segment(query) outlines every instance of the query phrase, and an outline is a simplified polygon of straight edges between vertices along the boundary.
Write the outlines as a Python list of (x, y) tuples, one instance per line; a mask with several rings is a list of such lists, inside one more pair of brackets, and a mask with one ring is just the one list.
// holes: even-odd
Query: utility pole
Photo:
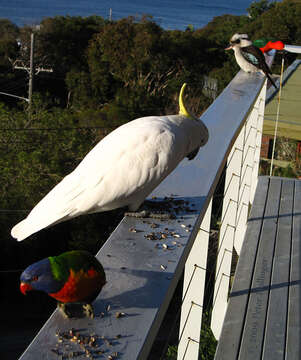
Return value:
[[(28, 99), (24, 99), (29, 102), (29, 106), (28, 108), (30, 116), (31, 116), (32, 104), (32, 98), (33, 88), (34, 76), (41, 72), (53, 72), (53, 68), (46, 69), (42, 67), (35, 67), (34, 60), (34, 32), (31, 33), (30, 52), (30, 62), (29, 67), (25, 66), (24, 62), (21, 60), (17, 60), (13, 63), (13, 67), (14, 69), (25, 70), (27, 71), (29, 75), (28, 92)], [(21, 66), (19, 65), (17, 64), (21, 64)]]

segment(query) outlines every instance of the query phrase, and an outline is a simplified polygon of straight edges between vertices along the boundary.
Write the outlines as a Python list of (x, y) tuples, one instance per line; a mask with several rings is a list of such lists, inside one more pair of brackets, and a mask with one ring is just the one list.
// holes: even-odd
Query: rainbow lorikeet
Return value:
[(86, 315), (92, 317), (94, 316), (93, 309), (91, 303), (97, 296), (106, 282), (105, 272), (101, 264), (93, 255), (86, 251), (74, 250), (62, 254), (58, 256), (49, 257), (41, 260), (31, 265), (24, 270), (20, 278), (20, 290), (24, 295), (31, 290), (43, 291), (57, 300), (59, 309), (63, 312), (64, 316), (69, 317), (73, 316), (67, 309), (67, 304), (73, 304), (80, 303)]
[(269, 51), (273, 49), (278, 50), (283, 50), (285, 45), (284, 44), (282, 41), (270, 38), (262, 38), (253, 41), (253, 45), (259, 48), (264, 53)]

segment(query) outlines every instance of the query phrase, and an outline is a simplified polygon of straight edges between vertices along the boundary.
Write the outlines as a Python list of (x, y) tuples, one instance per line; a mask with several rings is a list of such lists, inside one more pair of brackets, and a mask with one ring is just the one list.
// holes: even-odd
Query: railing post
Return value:
[(219, 242), (216, 266), (215, 284), (213, 300), (213, 305), (211, 321), (211, 326), (214, 336), (218, 339), (220, 335), (222, 325), (227, 305), (229, 282), (233, 247), (235, 235), (235, 229), (237, 214), (237, 207), (239, 191), (239, 185), (241, 173), (241, 167), (243, 151), (243, 147), (244, 131), (241, 131), (236, 140), (229, 155), (227, 162), (227, 166), (225, 180), (225, 185), (221, 223), (219, 237)]
[(179, 336), (178, 352), (177, 359), (180, 360), (197, 360), (199, 356), (199, 345), (203, 307), (203, 303), (205, 283), (208, 249), (208, 245), (210, 225), (212, 203), (211, 200), (202, 222), (197, 236), (195, 240), (185, 265), (184, 281), (183, 288), (183, 301), (181, 311), (181, 316)]
[[(222, 218), (219, 237), (219, 243), (216, 268), (215, 284), (211, 324), (212, 331), (217, 339), (219, 338), (227, 306), (233, 247), (239, 255), (244, 237), (249, 208), (250, 201), (253, 195), (251, 191), (252, 187), (252, 181), (257, 181), (254, 171), (258, 171), (260, 149), (255, 147), (262, 142), (258, 138), (258, 126), (262, 126), (262, 118), (264, 110), (263, 104), (266, 91), (266, 85), (264, 85), (257, 99), (253, 108), (239, 134), (228, 157), (225, 181), (225, 185), (222, 214)], [(255, 160), (258, 163), (254, 164)]]
[[(255, 182), (255, 189), (257, 183), (260, 147), (256, 153), (256, 147), (258, 124), (264, 113), (264, 107), (260, 104), (264, 103), (266, 91), (266, 82), (265, 82), (250, 114), (244, 126), (245, 132), (243, 150), (242, 166), (239, 190), (238, 210), (237, 215), (234, 245), (236, 252), (240, 254), (241, 249), (244, 238), (250, 205), (252, 201), (250, 197), (255, 195), (251, 193), (252, 186), (252, 182)], [(259, 114), (261, 110), (263, 114)], [(260, 138), (260, 145), (261, 143), (261, 136)], [(261, 121), (261, 127), (262, 125), (262, 119)]]
[(259, 168), (262, 137), (263, 126), (265, 106), (266, 96), (266, 89), (267, 85), (266, 82), (258, 98), (258, 114), (256, 127), (257, 129), (256, 134), (254, 154), (252, 177), (252, 178), (250, 194), (250, 202), (252, 205), (254, 198), (257, 184)]

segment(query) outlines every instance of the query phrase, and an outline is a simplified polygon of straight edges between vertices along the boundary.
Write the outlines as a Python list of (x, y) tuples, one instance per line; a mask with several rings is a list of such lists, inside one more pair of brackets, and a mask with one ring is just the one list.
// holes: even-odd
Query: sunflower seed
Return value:
[(121, 312), (116, 312), (115, 317), (118, 318), (125, 316), (125, 313)]

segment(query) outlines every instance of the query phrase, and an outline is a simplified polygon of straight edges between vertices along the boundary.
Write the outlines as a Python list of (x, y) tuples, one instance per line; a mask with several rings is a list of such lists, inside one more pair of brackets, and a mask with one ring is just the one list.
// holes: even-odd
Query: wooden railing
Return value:
[[(85, 318), (65, 320), (56, 310), (21, 357), (22, 360), (69, 358), (75, 357), (79, 359), (92, 358), (97, 356), (114, 359), (147, 359), (157, 333), (181, 275), (185, 270), (179, 336), (178, 359), (198, 359), (200, 335), (203, 307), (212, 203), (212, 197), (222, 174), (225, 174), (224, 196), (220, 204), (222, 208), (218, 251), (216, 265), (211, 326), (215, 337), (219, 338), (227, 303), (233, 249), (239, 254), (244, 234), (249, 205), (252, 201), (257, 179), (261, 141), (261, 133), (265, 103), (266, 83), (264, 77), (259, 74), (247, 74), (240, 71), (227, 87), (201, 117), (209, 131), (209, 141), (199, 152), (198, 156), (192, 161), (184, 160), (176, 170), (153, 192), (152, 197), (165, 201), (178, 212), (177, 218), (168, 221), (130, 218), (124, 218), (98, 253), (97, 257), (104, 266), (107, 277), (107, 284), (94, 303), (96, 316), (93, 320)], [(78, 332), (78, 336), (94, 337), (97, 347), (90, 347), (84, 344), (80, 347), (67, 336), (71, 328)]]

